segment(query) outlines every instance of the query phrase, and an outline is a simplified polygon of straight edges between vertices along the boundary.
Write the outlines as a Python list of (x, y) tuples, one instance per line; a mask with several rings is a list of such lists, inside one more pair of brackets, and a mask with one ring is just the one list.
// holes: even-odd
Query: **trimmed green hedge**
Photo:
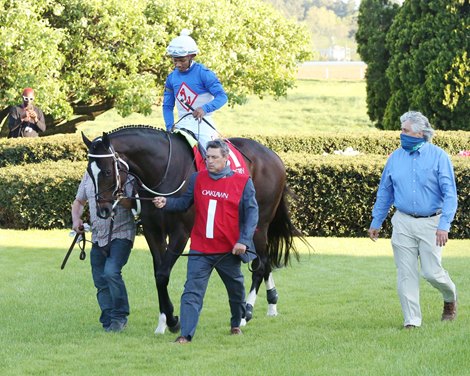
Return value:
[[(280, 155), (287, 167), (289, 184), (298, 196), (297, 202), (293, 202), (295, 224), (310, 236), (365, 237), (370, 224), (372, 207), (374, 203), (382, 171), (386, 161), (386, 156), (361, 156), (351, 157), (334, 155), (322, 156), (289, 153)], [(459, 198), (458, 209), (451, 230), (451, 238), (470, 238), (470, 158), (454, 157), (453, 161)], [(390, 214), (383, 225), (382, 234), (389, 237), (391, 233)]]
[[(287, 166), (289, 184), (299, 199), (293, 202), (293, 222), (310, 236), (366, 237), (371, 218), (371, 212), (386, 157), (374, 155), (350, 157), (333, 155), (323, 156), (310, 155), (303, 153), (279, 153)], [(74, 199), (77, 188), (86, 166), (86, 162), (61, 161), (0, 168), (0, 180), (2, 184), (0, 191), (0, 227), (20, 229), (35, 228), (69, 228), (71, 224), (70, 206)], [(459, 197), (459, 207), (451, 231), (451, 238), (470, 238), (470, 159), (461, 157), (453, 158)], [(384, 224), (383, 235), (390, 236), (389, 218)]]
[[(286, 137), (272, 136), (249, 136), (278, 153), (287, 152), (314, 154), (320, 155), (324, 153), (332, 154), (336, 150), (343, 150), (349, 147), (366, 154), (388, 155), (399, 146), (399, 131), (386, 131), (382, 132), (362, 133), (347, 134), (319, 133), (309, 137), (293, 136)], [(30, 139), (26, 138), (18, 139), (0, 139), (0, 167), (30, 163), (40, 163), (48, 160), (53, 161), (65, 160), (74, 161), (86, 161), (86, 149), (79, 134), (72, 135), (60, 135)], [(445, 150), (451, 155), (457, 155), (460, 150), (470, 150), (470, 132), (456, 131), (437, 132), (432, 142)]]
[[(380, 131), (382, 132), (340, 134), (319, 132), (312, 136), (307, 137), (295, 136), (284, 137), (274, 136), (253, 136), (252, 138), (258, 141), (269, 148), (279, 153), (284, 152), (289, 152), (304, 153), (318, 155), (325, 153), (331, 154), (337, 150), (343, 150), (350, 147), (364, 154), (389, 155), (399, 146), (399, 131)], [(438, 130), (433, 138), (433, 143), (442, 148), (451, 155), (456, 155), (462, 150), (470, 150), (470, 132), (458, 131), (439, 132)]]
[(75, 197), (76, 191), (86, 168), (87, 162), (75, 162), (65, 161), (53, 162), (49, 161), (39, 164), (33, 164), (22, 166), (13, 166), (0, 168), (0, 179), (2, 186), (0, 190), (0, 227), (5, 228), (19, 229), (38, 228), (44, 229), (57, 228), (71, 228), (71, 205)]
[(21, 165), (31, 163), (40, 163), (50, 161), (58, 161), (62, 160), (75, 161), (86, 161), (87, 157), (87, 148), (79, 135), (57, 135), (48, 137), (32, 138), (0, 139), (0, 167), (12, 165)]

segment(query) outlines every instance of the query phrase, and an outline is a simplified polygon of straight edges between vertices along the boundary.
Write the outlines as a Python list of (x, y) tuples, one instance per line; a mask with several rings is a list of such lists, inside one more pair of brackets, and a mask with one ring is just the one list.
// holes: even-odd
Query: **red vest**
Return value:
[(249, 177), (248, 175), (240, 174), (236, 173), (230, 176), (216, 180), (211, 179), (207, 170), (198, 173), (195, 183), (194, 192), (194, 204), (196, 212), (196, 219), (191, 234), (191, 249), (205, 253), (210, 253), (231, 252), (239, 237), (239, 204), (243, 194), (244, 188)]

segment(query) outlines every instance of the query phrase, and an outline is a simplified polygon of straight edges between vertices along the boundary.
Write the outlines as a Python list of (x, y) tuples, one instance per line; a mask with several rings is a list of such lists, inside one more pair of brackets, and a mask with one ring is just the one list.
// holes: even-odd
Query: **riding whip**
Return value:
[[(177, 98), (180, 103), (184, 106), (188, 107), (193, 113), (196, 110), (187, 102), (183, 102), (181, 99)], [(214, 126), (203, 117), (202, 120), (208, 125), (215, 131), (220, 135), (220, 133), (216, 130)]]

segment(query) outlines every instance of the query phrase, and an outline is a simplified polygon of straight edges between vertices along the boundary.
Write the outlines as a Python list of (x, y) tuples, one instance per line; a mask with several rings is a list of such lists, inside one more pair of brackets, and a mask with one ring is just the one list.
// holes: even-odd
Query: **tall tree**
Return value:
[(114, 107), (124, 116), (134, 112), (149, 114), (163, 91), (164, 79), (171, 69), (171, 60), (165, 56), (166, 45), (185, 28), (191, 29), (200, 49), (198, 59), (216, 72), (227, 90), (231, 104), (242, 103), (248, 94), (282, 96), (294, 85), (298, 63), (310, 57), (310, 42), (308, 31), (259, 0), (195, 0), (191, 2), (176, 0), (170, 2), (162, 0), (0, 0), (0, 46), (0, 110), (0, 124), (6, 114), (8, 106), (18, 102), (22, 87), (29, 86), (36, 88), (36, 101), (48, 116), (48, 133), (75, 131), (76, 124), (82, 121), (92, 119), (97, 115)]
[(469, 28), (470, 20), (470, 6), (468, 0), (409, 0), (404, 2), (391, 27), (387, 36), (387, 45), (391, 54), (389, 66), (386, 73), (390, 84), (391, 94), (385, 110), (383, 122), (386, 129), (397, 129), (399, 125), (397, 120), (401, 113), (411, 109), (422, 111), (438, 129), (459, 129), (470, 130), (468, 115), (470, 111), (470, 63), (468, 55), (470, 48)]
[(367, 102), (367, 106), (369, 118), (376, 123), (378, 128), (383, 128), (382, 122), (388, 100), (390, 96), (390, 89), (388, 80), (385, 73), (389, 63), (390, 57), (390, 53), (385, 44), (386, 37), (394, 17), (398, 11), (398, 5), (388, 0), (362, 0), (359, 10), (358, 23), (358, 29), (355, 37), (358, 44), (358, 52), (363, 61), (367, 63), (366, 80)]

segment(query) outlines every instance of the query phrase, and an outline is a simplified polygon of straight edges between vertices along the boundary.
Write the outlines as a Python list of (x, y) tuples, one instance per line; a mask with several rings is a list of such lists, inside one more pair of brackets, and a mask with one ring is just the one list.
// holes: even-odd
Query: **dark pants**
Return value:
[(109, 257), (106, 257), (103, 253), (103, 248), (98, 246), (97, 244), (93, 244), (90, 254), (90, 259), (94, 284), (97, 289), (97, 298), (101, 311), (100, 321), (105, 329), (114, 321), (123, 323), (127, 321), (127, 317), (129, 314), (129, 307), (127, 291), (122, 277), (121, 270), (127, 262), (132, 248), (132, 241), (125, 239), (115, 239), (111, 241)]
[[(203, 304), (203, 300), (211, 273), (213, 269), (214, 265), (226, 288), (228, 295), (231, 314), (231, 327), (236, 327), (240, 326), (241, 319), (245, 316), (245, 295), (244, 278), (240, 268), (241, 262), (240, 257), (230, 254), (219, 256), (209, 256), (205, 255), (200, 257), (194, 256), (188, 257), (187, 278), (181, 300), (180, 316), (181, 322), (181, 335), (190, 338), (194, 336)], [(190, 251), (191, 255), (199, 252)]]

